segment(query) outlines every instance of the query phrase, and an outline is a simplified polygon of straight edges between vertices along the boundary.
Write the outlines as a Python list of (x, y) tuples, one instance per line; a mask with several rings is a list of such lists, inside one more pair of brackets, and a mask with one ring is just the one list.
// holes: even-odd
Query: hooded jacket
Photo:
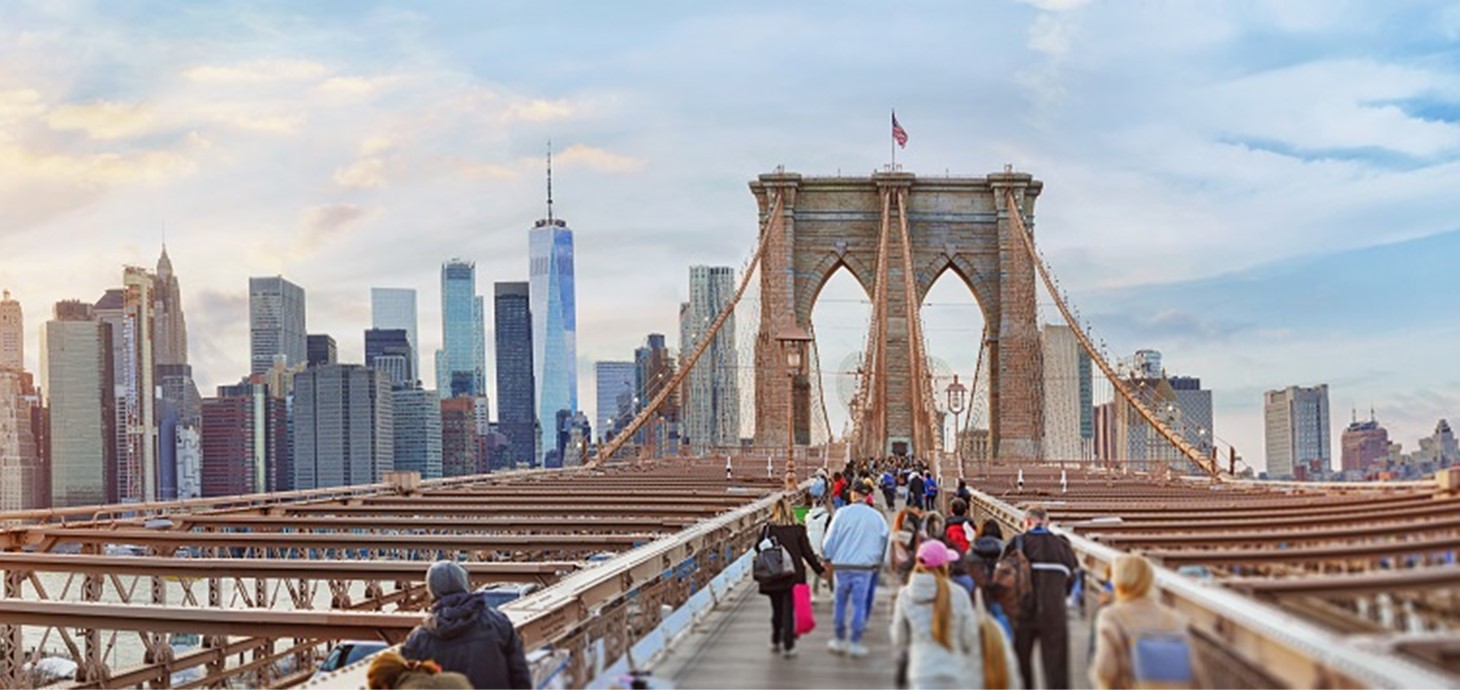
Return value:
[(949, 582), (950, 623), (949, 633), (952, 649), (946, 648), (933, 637), (932, 630), (937, 581), (933, 573), (913, 572), (907, 585), (899, 591), (895, 600), (891, 633), (894, 650), (908, 653), (908, 680), (915, 687), (972, 687), (973, 680), (982, 678), (981, 652), (976, 613), (969, 599), (956, 584)]
[(472, 592), (456, 592), (435, 601), (425, 621), (411, 632), (401, 649), (403, 657), (416, 660), (433, 660), (446, 671), (463, 673), (475, 688), (532, 688), (532, 678), (526, 662), (522, 641), (509, 619), (489, 606), (484, 595)]

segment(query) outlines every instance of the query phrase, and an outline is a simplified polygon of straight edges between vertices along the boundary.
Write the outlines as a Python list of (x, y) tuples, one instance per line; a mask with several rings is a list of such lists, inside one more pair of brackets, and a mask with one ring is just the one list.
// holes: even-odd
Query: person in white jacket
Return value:
[(908, 655), (907, 681), (912, 688), (962, 688), (983, 687), (983, 679), (978, 619), (969, 596), (948, 579), (947, 566), (959, 556), (937, 540), (928, 540), (917, 549), (917, 563), (906, 585), (899, 591), (895, 600), (891, 633), (894, 650)]
[[(826, 501), (815, 501), (805, 516), (805, 524), (812, 549), (818, 558), (824, 557), (822, 548), (827, 528), (832, 516)], [(810, 589), (814, 599), (825, 582), (830, 590), (830, 581), (818, 574), (813, 574), (814, 579)]]

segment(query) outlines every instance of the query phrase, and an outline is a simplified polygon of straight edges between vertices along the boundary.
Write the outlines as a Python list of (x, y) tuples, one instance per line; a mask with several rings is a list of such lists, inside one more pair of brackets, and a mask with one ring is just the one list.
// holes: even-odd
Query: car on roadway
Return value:
[(338, 643), (320, 664), (315, 673), (311, 676), (311, 680), (315, 680), (372, 656), (390, 647), (385, 642), (362, 640), (347, 640)]

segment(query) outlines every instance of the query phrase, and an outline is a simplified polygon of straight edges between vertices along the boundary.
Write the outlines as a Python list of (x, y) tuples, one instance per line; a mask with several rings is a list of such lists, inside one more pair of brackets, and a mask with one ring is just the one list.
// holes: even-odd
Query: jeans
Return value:
[(874, 572), (870, 570), (838, 570), (835, 575), (834, 630), (836, 639), (843, 640), (848, 639), (847, 616), (847, 607), (851, 607), (851, 619), (850, 642), (859, 643), (862, 638), (870, 611), (870, 595), (873, 588)]
[(780, 592), (773, 592), (768, 594), (772, 608), (772, 642), (782, 645), (782, 649), (789, 650), (794, 648), (796, 639), (793, 590), (788, 589)]
[(891, 489), (883, 488), (883, 492), (886, 503), (889, 510), (895, 509), (896, 493), (895, 489)]

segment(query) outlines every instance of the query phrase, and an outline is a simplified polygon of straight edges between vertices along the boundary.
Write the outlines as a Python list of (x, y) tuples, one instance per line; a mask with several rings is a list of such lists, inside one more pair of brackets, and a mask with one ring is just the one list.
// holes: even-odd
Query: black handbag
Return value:
[(773, 543), (768, 547), (762, 549), (758, 541), (756, 555), (753, 561), (752, 575), (754, 580), (759, 583), (767, 583), (774, 582), (795, 573), (795, 565), (789, 552), (777, 539), (770, 535), (770, 528), (768, 524), (761, 533), (761, 541), (769, 540)]

